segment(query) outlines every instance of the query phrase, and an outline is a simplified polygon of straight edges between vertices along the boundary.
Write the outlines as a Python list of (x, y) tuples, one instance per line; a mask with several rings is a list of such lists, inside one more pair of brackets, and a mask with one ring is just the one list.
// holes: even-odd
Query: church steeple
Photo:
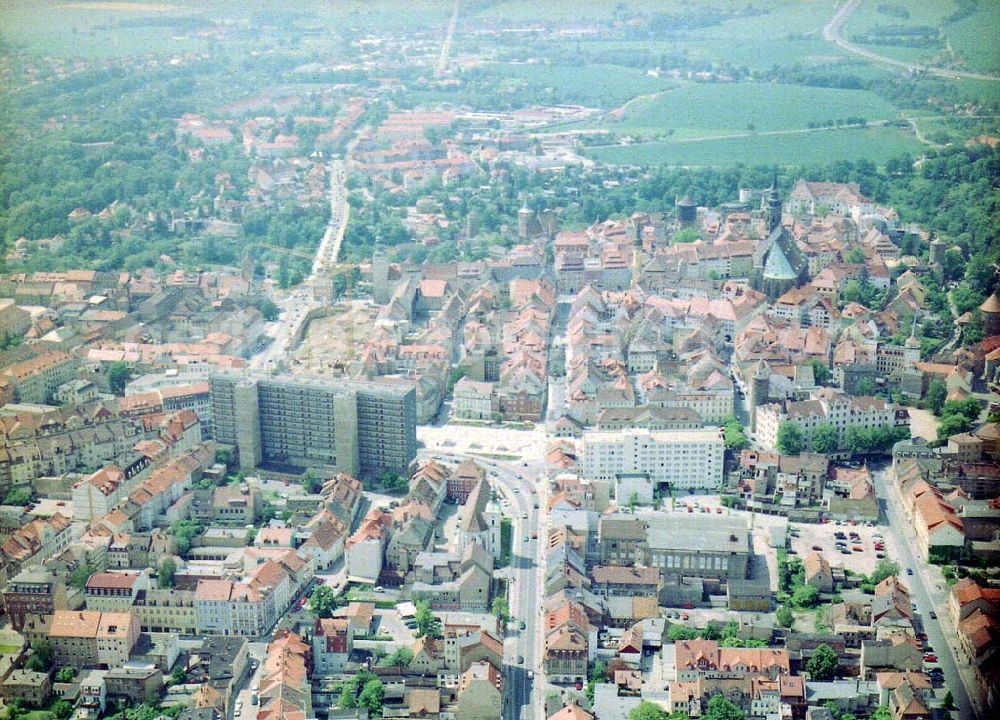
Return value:
[(763, 201), (763, 214), (765, 225), (766, 234), (769, 235), (781, 226), (782, 208), (782, 202), (779, 187), (778, 189), (777, 169), (775, 169), (771, 187), (765, 191)]

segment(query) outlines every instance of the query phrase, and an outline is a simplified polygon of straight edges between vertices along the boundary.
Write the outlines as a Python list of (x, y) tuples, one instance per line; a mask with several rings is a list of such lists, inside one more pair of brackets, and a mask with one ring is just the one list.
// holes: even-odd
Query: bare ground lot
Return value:
[(363, 306), (342, 304), (334, 308), (334, 314), (329, 316), (312, 320), (300, 345), (294, 351), (291, 366), (292, 372), (306, 374), (325, 374), (338, 366), (342, 367), (357, 358), (357, 348), (371, 336), (377, 309), (373, 306)]

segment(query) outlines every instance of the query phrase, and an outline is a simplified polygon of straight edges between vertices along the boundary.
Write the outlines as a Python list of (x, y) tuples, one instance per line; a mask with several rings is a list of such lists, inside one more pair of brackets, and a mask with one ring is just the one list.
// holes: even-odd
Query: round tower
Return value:
[(947, 248), (947, 244), (939, 238), (936, 238), (930, 242), (929, 249), (929, 261), (931, 265), (941, 265), (943, 264)]
[(999, 291), (994, 291), (979, 308), (982, 316), (984, 333), (986, 337), (991, 337), (996, 335), (1000, 335), (1000, 296)]
[(530, 235), (531, 223), (534, 218), (534, 213), (525, 203), (518, 212), (518, 234), (521, 239), (527, 239)]
[(675, 205), (677, 216), (681, 224), (688, 225), (695, 223), (697, 218), (697, 204), (686, 194), (683, 198), (676, 200)]

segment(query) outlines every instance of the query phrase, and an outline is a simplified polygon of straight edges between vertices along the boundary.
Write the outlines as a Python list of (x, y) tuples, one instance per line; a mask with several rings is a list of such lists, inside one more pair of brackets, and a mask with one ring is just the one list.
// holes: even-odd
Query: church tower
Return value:
[(904, 345), (904, 368), (912, 368), (916, 363), (920, 362), (921, 356), (921, 344), (915, 335), (915, 330), (917, 322), (917, 314), (914, 314), (911, 329), (911, 333)]
[(383, 305), (387, 304), (390, 298), (389, 287), (389, 263), (388, 258), (381, 244), (380, 239), (376, 239), (376, 243), (371, 263), (373, 294), (373, 298), (376, 304)]
[(756, 431), (756, 411), (759, 406), (767, 404), (769, 397), (769, 385), (770, 371), (769, 367), (765, 361), (759, 360), (754, 368), (750, 383), (749, 402), (750, 426), (750, 430), (753, 435)]
[(777, 171), (775, 171), (771, 187), (763, 194), (762, 201), (762, 211), (765, 227), (765, 232), (768, 236), (781, 226), (782, 212), (782, 202), (780, 192), (778, 188)]

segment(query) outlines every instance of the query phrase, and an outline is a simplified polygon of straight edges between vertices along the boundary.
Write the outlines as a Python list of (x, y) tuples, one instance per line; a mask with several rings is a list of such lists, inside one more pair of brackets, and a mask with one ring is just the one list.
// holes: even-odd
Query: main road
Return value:
[(511, 517), (513, 534), (510, 566), (497, 572), (508, 579), (508, 602), (512, 620), (504, 641), (504, 720), (544, 720), (544, 699), (545, 687), (542, 663), (543, 617), (541, 610), (544, 566), (544, 540), (547, 536), (546, 483), (536, 481), (542, 468), (538, 462), (503, 461), (445, 447), (431, 447), (420, 450), (421, 458), (438, 457), (453, 458), (457, 461), (472, 459), (487, 471), (494, 485), (505, 500), (505, 512)]
[(309, 311), (323, 305), (313, 288), (331, 281), (329, 273), (331, 267), (337, 260), (349, 217), (349, 205), (346, 200), (346, 166), (343, 160), (335, 159), (328, 164), (330, 215), (329, 221), (314, 258), (309, 276), (298, 286), (275, 301), (279, 309), (278, 319), (266, 325), (265, 331), (272, 339), (272, 343), (248, 361), (251, 368), (269, 370), (277, 368), (285, 360), (300, 326), (305, 321)]
[[(945, 687), (951, 691), (960, 720), (971, 720), (982, 716), (970, 667), (957, 661), (954, 643), (957, 633), (951, 622), (947, 601), (948, 592), (936, 567), (930, 566), (914, 553), (917, 542), (912, 526), (901, 512), (899, 494), (886, 470), (876, 470), (873, 476), (877, 496), (884, 502), (888, 525), (885, 529), (902, 565), (901, 579), (908, 588), (922, 620), (924, 631), (935, 652), (944, 675)], [(937, 620), (929, 617), (932, 610), (937, 614)], [(914, 571), (911, 576), (907, 569)]]

